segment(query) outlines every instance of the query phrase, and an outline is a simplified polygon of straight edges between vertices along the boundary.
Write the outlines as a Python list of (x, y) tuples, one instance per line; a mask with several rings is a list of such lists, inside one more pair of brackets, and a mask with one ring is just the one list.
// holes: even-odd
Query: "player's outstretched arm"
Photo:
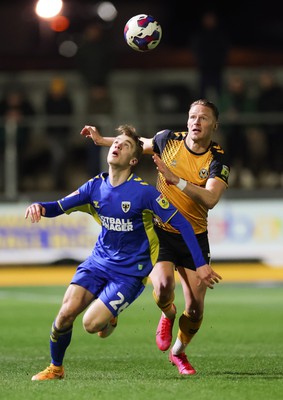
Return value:
[[(91, 138), (96, 146), (103, 146), (110, 147), (115, 139), (115, 137), (106, 137), (101, 135), (98, 129), (94, 126), (91, 126), (87, 125), (81, 130), (80, 135), (81, 135), (87, 138)], [(140, 139), (143, 143), (143, 153), (146, 154), (153, 154), (152, 143), (152, 139), (150, 138), (141, 137)]]
[(196, 268), (196, 272), (200, 280), (199, 284), (204, 283), (208, 288), (213, 289), (215, 283), (219, 283), (219, 281), (223, 278), (213, 270), (210, 265), (207, 264), (204, 258), (200, 247), (194, 232), (191, 224), (184, 217), (180, 212), (176, 212), (173, 217), (169, 221), (171, 225), (181, 233), (184, 240), (193, 257)]
[(30, 219), (32, 223), (39, 222), (41, 218), (41, 216), (45, 216), (46, 210), (42, 205), (37, 203), (34, 203), (27, 207), (25, 214), (25, 219), (31, 218)]
[(93, 141), (95, 145), (102, 146), (106, 146), (110, 147), (112, 144), (115, 138), (116, 137), (103, 137), (100, 133), (98, 129), (94, 126), (90, 126), (86, 125), (81, 131), (80, 134), (85, 137), (87, 138), (91, 138)]

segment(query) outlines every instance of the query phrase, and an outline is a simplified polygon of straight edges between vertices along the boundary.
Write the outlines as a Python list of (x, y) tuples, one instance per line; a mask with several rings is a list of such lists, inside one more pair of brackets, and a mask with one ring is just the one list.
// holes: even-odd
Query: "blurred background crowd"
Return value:
[[(167, 128), (186, 131), (188, 105), (197, 98), (206, 97), (218, 106), (220, 113), (220, 126), (215, 138), (227, 152), (231, 165), (230, 185), (231, 189), (277, 191), (283, 190), (283, 55), (282, 51), (283, 25), (276, 8), (259, 3), (256, 9), (241, 1), (233, 5), (220, 2), (213, 8), (209, 2), (204, 2), (188, 13), (178, 1), (135, 2), (125, 0), (116, 2), (80, 1), (65, 1), (58, 18), (42, 18), (35, 13), (36, 1), (14, 1), (0, 5), (1, 35), (0, 56), (0, 199), (13, 201), (22, 198), (32, 199), (40, 193), (64, 193), (71, 191), (87, 179), (105, 168), (105, 152), (79, 135), (84, 125), (96, 125), (104, 135), (112, 136), (117, 126), (124, 123), (133, 123), (142, 136), (152, 137), (157, 131)], [(123, 39), (123, 27), (129, 18), (140, 13), (155, 15), (163, 29), (162, 41), (155, 51), (142, 54), (129, 48)], [(155, 183), (155, 169), (150, 158), (145, 157), (137, 171), (151, 183)]]

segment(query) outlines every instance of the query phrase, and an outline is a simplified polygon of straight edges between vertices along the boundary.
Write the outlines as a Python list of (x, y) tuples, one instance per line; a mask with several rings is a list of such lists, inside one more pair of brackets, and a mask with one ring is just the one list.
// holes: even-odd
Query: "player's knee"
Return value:
[(82, 321), (84, 329), (87, 333), (94, 334), (98, 332), (104, 328), (105, 324), (104, 322), (103, 324), (93, 318), (87, 317), (89, 316), (84, 316)]
[(85, 331), (91, 334), (95, 333), (99, 330), (97, 330), (97, 326), (94, 320), (91, 319), (85, 316), (83, 318), (82, 324), (83, 322), (83, 327)]
[(61, 326), (72, 325), (75, 319), (76, 319), (77, 314), (74, 310), (65, 307), (61, 309), (56, 319), (57, 320), (61, 323), (58, 324)]
[(165, 301), (171, 298), (173, 293), (175, 289), (175, 280), (168, 277), (167, 279), (156, 283), (156, 284), (152, 285), (154, 286), (154, 292), (156, 296), (164, 301)]
[(163, 310), (171, 307), (175, 297), (174, 290), (163, 293), (161, 293), (157, 294), (154, 288), (153, 293), (153, 297), (155, 301), (159, 308), (160, 308)]

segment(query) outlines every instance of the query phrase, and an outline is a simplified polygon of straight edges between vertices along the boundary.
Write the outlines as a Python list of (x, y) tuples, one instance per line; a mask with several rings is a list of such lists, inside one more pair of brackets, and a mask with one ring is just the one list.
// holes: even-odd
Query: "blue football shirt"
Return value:
[[(159, 248), (159, 242), (154, 229), (154, 219), (158, 218), (165, 223), (172, 219), (171, 223), (175, 219), (176, 225), (186, 237), (185, 239), (191, 250), (193, 245), (198, 257), (198, 266), (205, 264), (191, 226), (157, 189), (143, 180), (135, 174), (131, 174), (125, 182), (117, 186), (112, 186), (109, 180), (108, 173), (102, 173), (84, 184), (72, 194), (56, 202), (40, 202), (42, 206), (46, 208), (46, 217), (52, 217), (64, 213), (69, 214), (77, 211), (88, 212), (101, 226), (101, 231), (92, 252), (92, 256), (101, 269), (110, 269), (121, 274), (142, 277), (148, 276), (157, 259)], [(179, 218), (172, 218), (177, 214)]]

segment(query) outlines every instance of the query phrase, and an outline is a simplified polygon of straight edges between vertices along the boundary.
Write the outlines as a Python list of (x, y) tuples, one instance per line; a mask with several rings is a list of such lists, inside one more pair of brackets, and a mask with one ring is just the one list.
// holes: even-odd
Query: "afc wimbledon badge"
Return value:
[(122, 209), (124, 213), (126, 213), (130, 210), (131, 204), (129, 201), (123, 201), (121, 204)]

